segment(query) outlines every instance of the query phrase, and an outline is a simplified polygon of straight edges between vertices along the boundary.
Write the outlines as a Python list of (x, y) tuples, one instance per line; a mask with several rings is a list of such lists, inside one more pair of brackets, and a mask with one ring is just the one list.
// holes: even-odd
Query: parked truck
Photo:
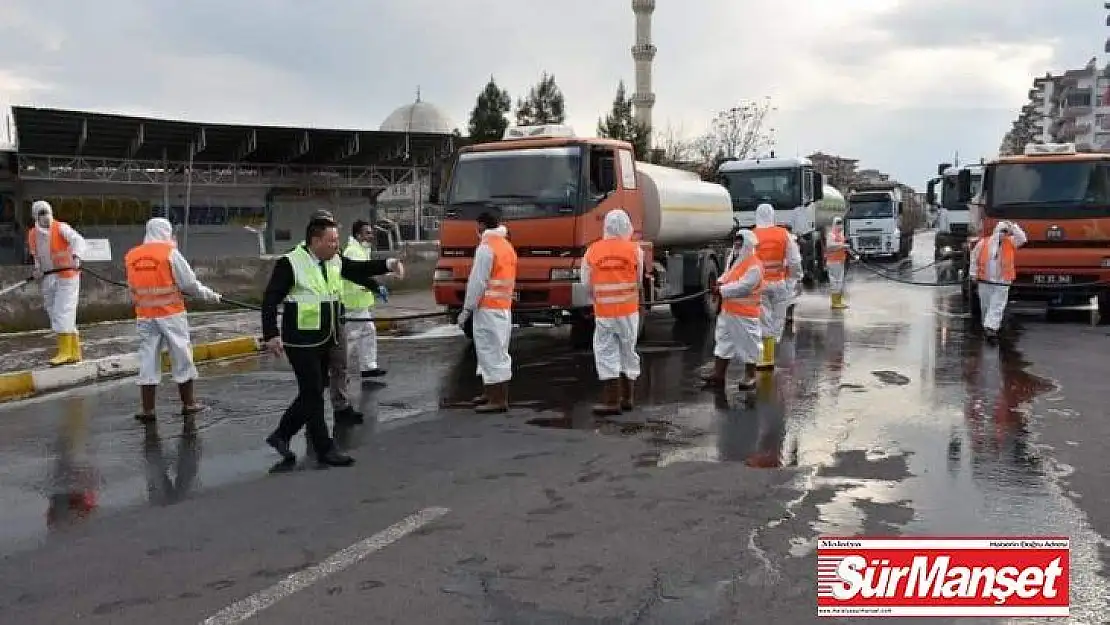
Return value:
[[(999, 220), (1017, 223), (1027, 235), (1027, 243), (1015, 251), (1016, 279), (1009, 290), (1010, 300), (1042, 303), (1049, 313), (1060, 309), (1097, 307), (1100, 315), (1105, 317), (1110, 296), (1110, 153), (1079, 153), (1073, 143), (1058, 144), (1028, 145), (1022, 155), (1001, 157), (986, 163), (982, 173), (982, 190), (976, 193), (972, 170), (963, 168), (958, 175), (959, 202), (970, 202), (971, 233), (964, 245), (963, 270), (966, 277), (971, 261), (970, 252), (981, 237), (990, 236)], [(977, 291), (968, 277), (962, 284), (973, 318), (980, 314)]]
[[(440, 228), (440, 254), (432, 281), (436, 302), (457, 315), (463, 303), (467, 279), (479, 239), (474, 220), (484, 211), (499, 215), (519, 256), (513, 321), (521, 326), (570, 324), (573, 344), (588, 345), (593, 331), (592, 300), (580, 281), (580, 269), (587, 246), (602, 237), (604, 214), (619, 207), (629, 213), (648, 266), (643, 282), (643, 305), (705, 291), (721, 274), (736, 226), (729, 194), (722, 186), (704, 181), (691, 172), (636, 162), (630, 143), (610, 139), (577, 137), (568, 126), (509, 127), (502, 140), (464, 147), (459, 151), (446, 187), (445, 215)], [(708, 292), (670, 306), (677, 321), (684, 322), (713, 319), (719, 311), (719, 300)]]
[(968, 235), (971, 217), (967, 203), (959, 201), (958, 180), (959, 172), (965, 169), (969, 172), (971, 183), (971, 193), (973, 197), (979, 192), (983, 175), (983, 164), (969, 165), (962, 169), (946, 163), (938, 164), (938, 177), (928, 182), (926, 194), (926, 202), (937, 207), (937, 222), (934, 249), (934, 260), (957, 259), (963, 252)]
[(786, 228), (795, 236), (803, 258), (804, 280), (807, 284), (826, 281), (827, 277), (824, 254), (825, 232), (839, 209), (836, 200), (821, 205), (826, 187), (822, 174), (814, 170), (812, 162), (805, 158), (777, 158), (773, 156), (767, 158), (725, 161), (718, 168), (718, 180), (728, 191), (741, 228), (750, 228), (755, 226), (755, 209), (759, 204), (768, 203), (775, 208), (775, 223)]
[(884, 257), (899, 259), (907, 258), (912, 251), (915, 223), (899, 184), (891, 182), (885, 183), (857, 184), (850, 189), (847, 198), (848, 208), (845, 220), (847, 237), (853, 250), (863, 258)]

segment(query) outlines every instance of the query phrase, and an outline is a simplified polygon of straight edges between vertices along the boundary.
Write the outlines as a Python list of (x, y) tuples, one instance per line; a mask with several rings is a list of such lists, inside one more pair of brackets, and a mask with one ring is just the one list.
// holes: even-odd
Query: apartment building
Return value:
[(1085, 67), (1054, 75), (1049, 73), (1034, 80), (1029, 93), (1029, 102), (1023, 106), (1003, 140), (1000, 150), (1002, 154), (1020, 153), (1028, 143), (1074, 143), (1080, 151), (1110, 152), (1110, 66), (1099, 69), (1096, 58), (1092, 58)]
[(828, 184), (843, 191), (855, 180), (859, 160), (817, 152), (806, 156), (813, 164), (815, 170), (826, 177)]

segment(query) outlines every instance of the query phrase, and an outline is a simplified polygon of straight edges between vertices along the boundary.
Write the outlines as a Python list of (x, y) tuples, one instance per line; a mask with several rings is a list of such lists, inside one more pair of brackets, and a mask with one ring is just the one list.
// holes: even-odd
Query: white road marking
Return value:
[(316, 565), (291, 574), (280, 582), (231, 605), (203, 621), (201, 625), (234, 625), (245, 621), (283, 599), (335, 573), (342, 571), (418, 529), (449, 513), (450, 509), (439, 507), (428, 507), (410, 516), (366, 539), (343, 549)]

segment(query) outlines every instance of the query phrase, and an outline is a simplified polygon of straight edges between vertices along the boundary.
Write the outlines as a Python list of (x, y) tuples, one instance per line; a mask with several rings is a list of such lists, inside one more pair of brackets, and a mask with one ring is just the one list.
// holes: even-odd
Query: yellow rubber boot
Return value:
[(69, 357), (68, 340), (68, 335), (60, 333), (56, 335), (57, 351), (56, 355), (47, 362), (51, 366), (59, 366), (66, 363)]
[(832, 295), (832, 304), (831, 308), (837, 310), (845, 309), (847, 306), (844, 302), (843, 294), (840, 293)]
[(79, 334), (77, 332), (69, 334), (69, 363), (77, 363), (82, 361), (82, 351), (79, 338)]
[(776, 343), (774, 338), (765, 337), (763, 340), (763, 348), (761, 361), (757, 365), (757, 369), (773, 369), (775, 365), (775, 347)]

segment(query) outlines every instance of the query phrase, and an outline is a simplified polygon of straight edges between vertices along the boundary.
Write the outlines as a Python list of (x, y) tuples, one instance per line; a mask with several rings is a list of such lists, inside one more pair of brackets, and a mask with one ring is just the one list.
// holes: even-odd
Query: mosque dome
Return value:
[(452, 134), (455, 127), (451, 119), (440, 109), (432, 104), (422, 101), (418, 93), (416, 101), (400, 107), (390, 114), (381, 125), (380, 130), (386, 132), (401, 132), (443, 134)]

